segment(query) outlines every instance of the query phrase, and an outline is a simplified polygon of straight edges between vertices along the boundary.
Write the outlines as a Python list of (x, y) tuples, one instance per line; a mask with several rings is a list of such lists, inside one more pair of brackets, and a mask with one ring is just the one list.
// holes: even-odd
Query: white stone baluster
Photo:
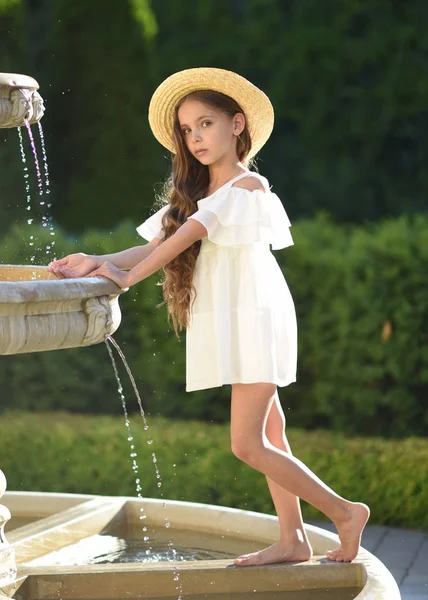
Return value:
[[(2, 587), (13, 582), (17, 573), (14, 550), (10, 547), (5, 535), (4, 530), (6, 523), (10, 520), (11, 516), (9, 509), (5, 506), (0, 504), (0, 592)], [(0, 469), (0, 498), (2, 497), (6, 489), (6, 479), (2, 471)]]

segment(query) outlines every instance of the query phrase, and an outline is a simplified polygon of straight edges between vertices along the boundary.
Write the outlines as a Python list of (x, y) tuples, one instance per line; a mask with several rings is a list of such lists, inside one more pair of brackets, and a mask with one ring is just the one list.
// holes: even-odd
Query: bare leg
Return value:
[[(300, 506), (299, 498), (287, 491), (268, 477), (266, 478), (278, 517), (280, 528), (280, 540), (276, 543), (261, 551), (243, 555), (235, 560), (235, 564), (239, 566), (249, 566), (291, 561), (302, 561), (309, 560), (312, 555), (312, 550), (304, 528)], [(279, 399), (277, 390), (274, 395), (274, 400), (270, 409), (265, 428), (265, 434), (272, 445), (281, 450), (291, 454), (291, 449), (285, 435), (285, 419)]]
[(366, 505), (349, 501), (339, 496), (325, 484), (297, 458), (273, 446), (268, 439), (265, 433), (266, 422), (273, 402), (276, 385), (265, 383), (232, 385), (231, 432), (232, 449), (235, 455), (292, 494), (305, 500), (320, 510), (333, 521), (337, 529), (341, 543), (340, 549), (329, 554), (328, 559), (339, 561), (351, 561), (357, 556), (362, 531), (368, 519), (370, 512)]

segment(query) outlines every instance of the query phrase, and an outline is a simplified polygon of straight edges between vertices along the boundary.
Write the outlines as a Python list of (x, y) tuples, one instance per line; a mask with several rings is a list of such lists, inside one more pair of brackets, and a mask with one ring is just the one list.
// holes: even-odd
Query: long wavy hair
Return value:
[[(185, 101), (190, 98), (198, 100), (223, 112), (231, 118), (238, 113), (246, 115), (237, 102), (227, 95), (210, 90), (202, 90), (191, 93), (180, 100), (175, 107), (173, 131), (173, 140), (176, 153), (173, 157), (171, 175), (164, 185), (160, 200), (162, 204), (170, 203), (170, 208), (162, 218), (162, 229), (164, 236), (161, 243), (170, 238), (187, 219), (198, 210), (197, 201), (206, 196), (209, 185), (209, 171), (207, 166), (200, 163), (187, 148), (178, 118), (178, 110)], [(189, 325), (190, 310), (196, 298), (196, 290), (193, 284), (193, 275), (201, 244), (201, 239), (182, 252), (163, 268), (164, 277), (161, 283), (164, 301), (157, 306), (167, 305), (168, 318), (178, 338), (181, 330)], [(237, 138), (237, 157), (245, 166), (249, 167), (248, 155), (251, 149), (251, 137), (246, 123), (244, 130)]]

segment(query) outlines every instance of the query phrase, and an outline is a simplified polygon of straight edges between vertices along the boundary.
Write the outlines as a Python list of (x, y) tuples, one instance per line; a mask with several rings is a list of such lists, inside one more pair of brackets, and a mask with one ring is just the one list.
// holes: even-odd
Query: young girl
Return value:
[(302, 522), (299, 498), (309, 502), (328, 516), (336, 526), (342, 544), (326, 555), (332, 561), (351, 561), (357, 556), (362, 531), (369, 517), (369, 509), (365, 504), (345, 500), (329, 488), (292, 454), (284, 431), (285, 421), (276, 386), (286, 386), (296, 380), (297, 330), (294, 306), (287, 284), (271, 251), (291, 246), (290, 222), (278, 197), (271, 192), (266, 178), (248, 169), (249, 162), (269, 138), (274, 122), (273, 108), (266, 95), (244, 78), (232, 72), (213, 68), (195, 68), (176, 73), (165, 80), (154, 93), (149, 108), (149, 122), (155, 137), (174, 154), (167, 204), (143, 223), (137, 230), (149, 243), (110, 255), (90, 256), (79, 253), (51, 263), (48, 268), (61, 277), (106, 276), (122, 288), (130, 287), (160, 270), (164, 270), (163, 294), (176, 333), (186, 327), (186, 392), (231, 384), (231, 447), (237, 457), (266, 476), (280, 524), (280, 540), (269, 548), (234, 559), (236, 565), (244, 566), (310, 559), (313, 553)]

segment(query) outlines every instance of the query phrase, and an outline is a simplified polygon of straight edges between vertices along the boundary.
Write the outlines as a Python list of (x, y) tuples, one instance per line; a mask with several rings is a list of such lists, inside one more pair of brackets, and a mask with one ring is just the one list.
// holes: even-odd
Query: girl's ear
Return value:
[(233, 118), (233, 131), (234, 135), (239, 136), (243, 131), (245, 127), (245, 118), (243, 114), (241, 113), (237, 113)]

